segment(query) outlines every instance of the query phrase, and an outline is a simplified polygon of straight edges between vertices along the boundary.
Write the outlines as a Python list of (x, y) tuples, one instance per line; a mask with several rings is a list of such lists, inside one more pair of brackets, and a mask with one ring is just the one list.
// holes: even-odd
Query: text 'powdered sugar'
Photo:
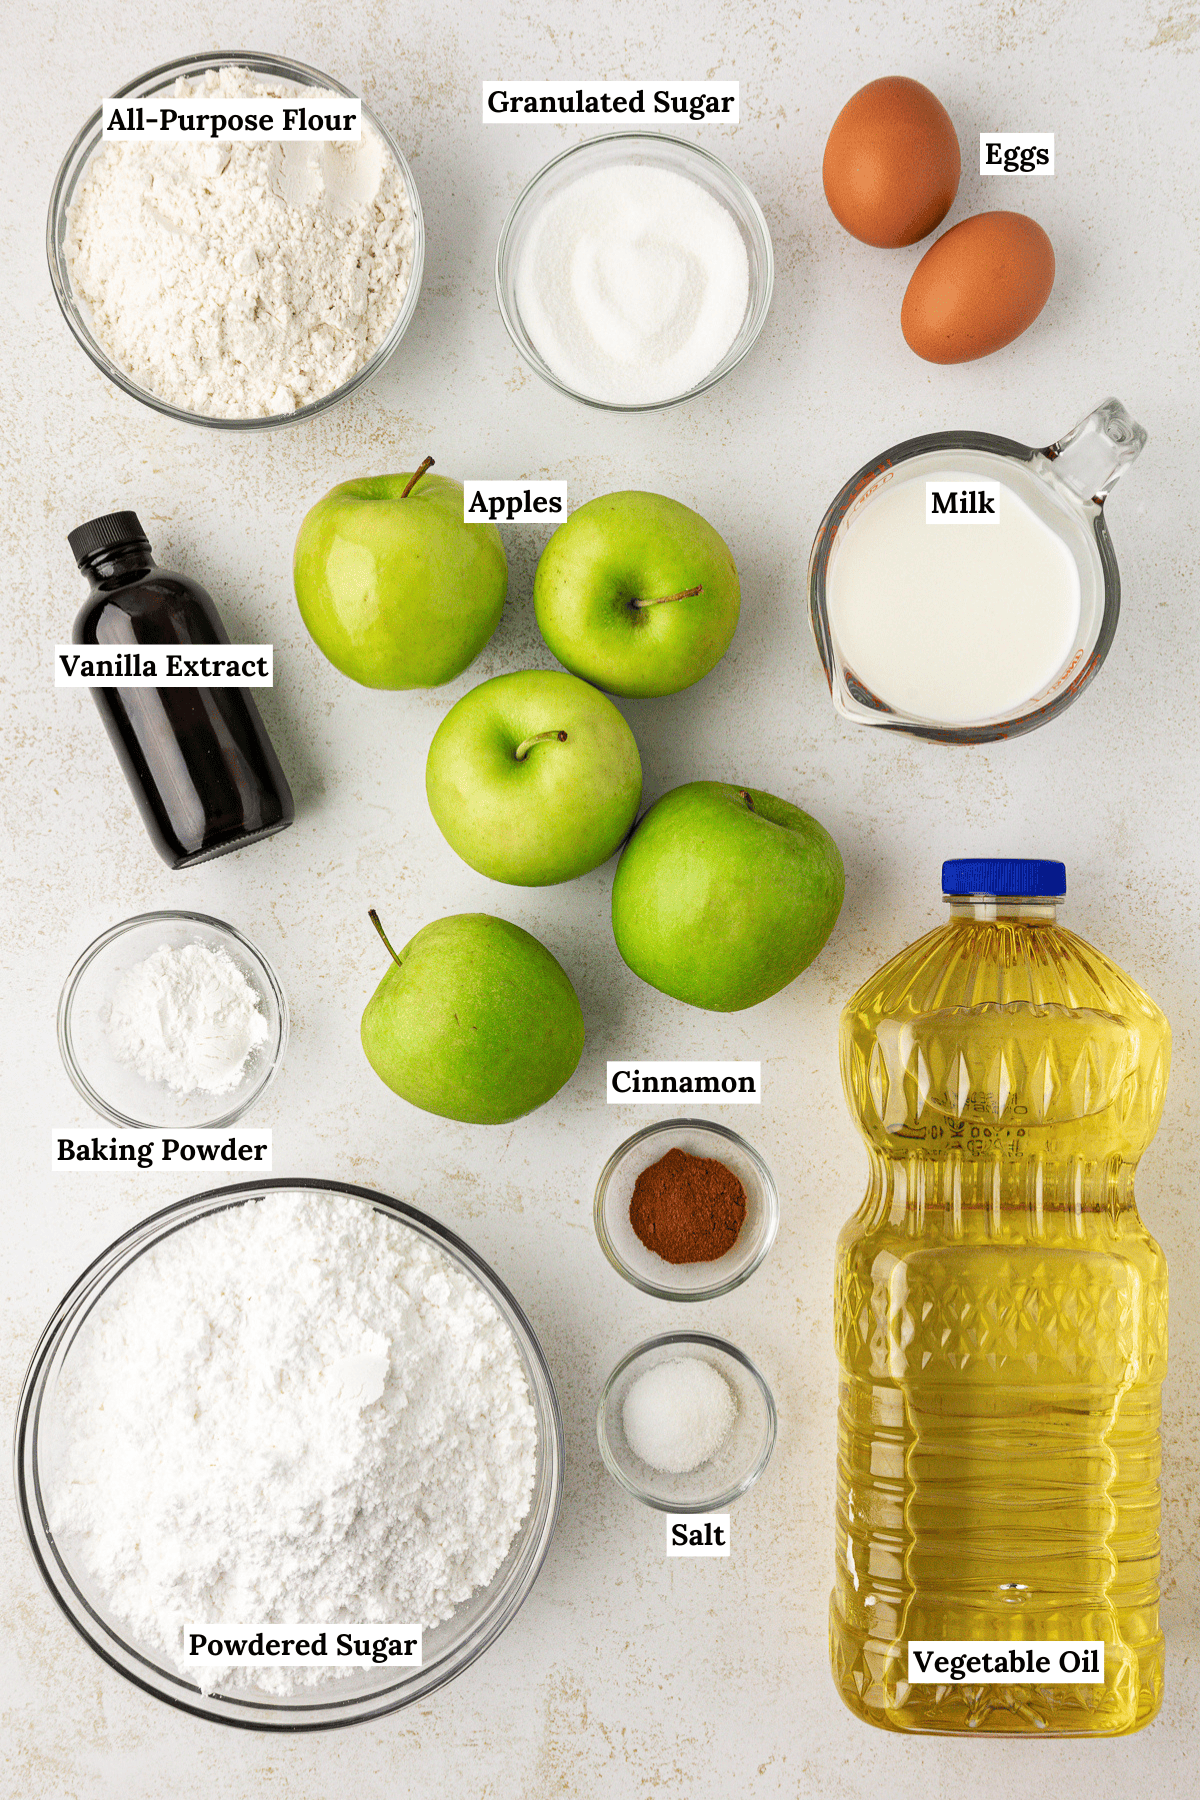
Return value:
[(418, 1624), (306, 1624), (186, 1626), (184, 1663), (210, 1669), (215, 1663), (229, 1667), (330, 1668), (361, 1666), (399, 1666), (419, 1668), (423, 1660), (422, 1627)]

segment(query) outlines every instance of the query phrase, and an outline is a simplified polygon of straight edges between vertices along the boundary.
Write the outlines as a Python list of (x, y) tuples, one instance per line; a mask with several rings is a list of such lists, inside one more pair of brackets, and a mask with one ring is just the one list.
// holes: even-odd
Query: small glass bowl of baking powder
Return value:
[[(624, 1489), (647, 1506), (663, 1512), (693, 1513), (721, 1511), (746, 1492), (764, 1471), (774, 1448), (778, 1424), (775, 1403), (767, 1382), (750, 1358), (732, 1343), (703, 1333), (677, 1332), (650, 1339), (628, 1353), (614, 1368), (603, 1389), (597, 1412), (597, 1434), (601, 1456), (610, 1473)], [(629, 1446), (624, 1425), (624, 1405), (632, 1387), (650, 1370), (663, 1363), (696, 1360), (706, 1363), (726, 1382), (736, 1407), (732, 1425), (716, 1452), (692, 1470), (677, 1474), (651, 1467)]]
[[(632, 131), (593, 136), (559, 154), (537, 172), (518, 197), (507, 218), (498, 243), (495, 273), (497, 298), (504, 325), (522, 360), (545, 382), (583, 404), (610, 411), (632, 413), (663, 409), (699, 396), (732, 371), (749, 352), (761, 332), (770, 307), (774, 276), (773, 247), (764, 214), (749, 187), (717, 157), (697, 144), (658, 133)], [(662, 398), (626, 401), (600, 398), (578, 390), (555, 373), (537, 347), (518, 300), (520, 264), (537, 220), (567, 186), (579, 179), (632, 165), (687, 178), (728, 215), (744, 246), (748, 267), (748, 292), (744, 314), (732, 342), (715, 363), (683, 391)]]
[[(779, 1222), (779, 1196), (773, 1177), (759, 1153), (737, 1133), (722, 1124), (698, 1119), (676, 1119), (647, 1126), (622, 1143), (607, 1162), (597, 1183), (593, 1219), (600, 1246), (612, 1266), (632, 1285), (653, 1297), (681, 1301), (703, 1301), (720, 1297), (743, 1283), (764, 1261), (774, 1242)], [(646, 1247), (631, 1225), (630, 1206), (637, 1178), (672, 1149), (723, 1163), (740, 1181), (746, 1197), (746, 1216), (734, 1245), (716, 1261), (673, 1264)]]
[[(74, 1086), (91, 1108), (118, 1128), (136, 1130), (225, 1128), (244, 1116), (259, 1100), (280, 1070), (288, 1035), (288, 1004), (276, 973), (261, 952), (236, 928), (211, 916), (183, 911), (158, 911), (130, 918), (108, 929), (83, 952), (67, 976), (58, 1008), (58, 1041), (64, 1064)], [(176, 951), (197, 943), (227, 954), (253, 990), (267, 1028), (266, 1038), (251, 1051), (236, 1087), (222, 1092), (177, 1093), (164, 1083), (148, 1081), (114, 1055), (108, 1029), (111, 1004), (120, 979), (164, 946)]]
[[(236, 418), (197, 413), (176, 406), (138, 384), (110, 355), (94, 334), (89, 307), (77, 296), (68, 261), (68, 214), (93, 157), (104, 147), (100, 109), (86, 121), (68, 150), (53, 186), (47, 219), (46, 248), (51, 280), (58, 304), (75, 339), (106, 378), (136, 400), (167, 417), (190, 424), (230, 431), (257, 431), (300, 423), (338, 404), (377, 375), (398, 346), (414, 316), (422, 283), (425, 237), (422, 210), (412, 172), (393, 134), (363, 105), (361, 118), (375, 130), (400, 172), (411, 207), (413, 239), (409, 281), (393, 324), (360, 369), (334, 390), (289, 412)], [(266, 53), (223, 51), (176, 59), (153, 68), (106, 98), (140, 98), (166, 92), (179, 79), (197, 79), (210, 69), (244, 68), (269, 80), (285, 82), (300, 90), (311, 89), (356, 98), (352, 90), (311, 66)]]

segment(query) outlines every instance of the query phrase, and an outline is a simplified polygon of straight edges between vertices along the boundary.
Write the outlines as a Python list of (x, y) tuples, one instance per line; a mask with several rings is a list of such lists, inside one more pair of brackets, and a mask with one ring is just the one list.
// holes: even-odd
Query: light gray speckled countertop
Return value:
[[(182, 904), (232, 919), (275, 960), (294, 1010), (287, 1066), (258, 1115), (275, 1129), (276, 1171), (342, 1177), (414, 1200), (464, 1234), (514, 1289), (540, 1332), (563, 1399), (570, 1467), (559, 1528), (542, 1580), (504, 1639), (449, 1689), (380, 1724), (291, 1740), (232, 1733), (172, 1713), (124, 1683), (78, 1640), (41, 1588), (8, 1503), (0, 1511), (0, 1792), (25, 1800), (154, 1800), (197, 1793), (270, 1800), (450, 1793), (507, 1800), (861, 1796), (1184, 1795), (1196, 1763), (1200, 1630), (1200, 1286), (1195, 1241), (1200, 975), (1194, 900), (1200, 807), (1194, 475), (1198, 430), (1200, 15), (1169, 0), (765, 4), (507, 4), (218, 0), (195, 17), (136, 0), (83, 7), (33, 0), (5, 20), (8, 179), (0, 215), (6, 304), (1, 380), (7, 555), (3, 778), (4, 1218), (2, 1378), (7, 1417), (41, 1326), (78, 1270), (138, 1217), (202, 1184), (186, 1176), (49, 1171), (51, 1129), (93, 1123), (59, 1066), (53, 1015), (66, 968), (96, 933), (131, 912)], [(829, 1305), (834, 1238), (862, 1194), (865, 1158), (840, 1096), (834, 1040), (840, 1003), (874, 967), (940, 917), (940, 858), (986, 849), (1066, 858), (1071, 889), (1063, 918), (1139, 978), (1172, 1018), (1176, 1060), (1163, 1126), (1140, 1179), (1141, 1210), (1172, 1259), (1172, 1358), (1165, 1413), (1165, 1708), (1136, 1739), (1082, 1744), (895, 1739), (858, 1724), (839, 1704), (826, 1669), (836, 1394)], [(340, 678), (307, 639), (290, 593), (290, 550), (301, 514), (336, 480), (414, 463), (429, 451), (446, 474), (565, 476), (574, 502), (624, 485), (660, 489), (696, 506), (729, 540), (743, 575), (743, 622), (725, 662), (690, 696), (627, 705), (653, 796), (691, 777), (737, 778), (798, 800), (833, 830), (848, 863), (847, 906), (830, 947), (800, 982), (753, 1012), (722, 1017), (685, 1010), (638, 983), (619, 961), (606, 921), (611, 867), (556, 890), (499, 890), (456, 861), (423, 800), (424, 750), (449, 702), (488, 674), (549, 661), (533, 621), (529, 586), (544, 532), (510, 529), (511, 599), (496, 638), (465, 677), (439, 693), (369, 693)], [(108, 387), (66, 332), (42, 254), (46, 202), (60, 156), (98, 98), (158, 62), (215, 44), (274, 50), (321, 67), (362, 93), (407, 147), (426, 213), (429, 251), (418, 317), (383, 377), (336, 412), (297, 430), (240, 438), (173, 426)], [(965, 754), (842, 727), (831, 710), (804, 616), (803, 577), (812, 530), (837, 487), (868, 456), (918, 431), (965, 425), (1045, 444), (1111, 392), (1125, 400), (1151, 439), (1107, 508), (1124, 584), (1120, 630), (1104, 672), (1073, 710), (1043, 732)], [(756, 351), (735, 375), (691, 407), (630, 419), (585, 412), (526, 373), (501, 327), (491, 281), (496, 237), (519, 187), (577, 127), (480, 125), (483, 76), (705, 75), (740, 78), (744, 123), (695, 132), (751, 183), (772, 228), (778, 264), (774, 307)], [(761, 1057), (768, 1082), (761, 1112), (727, 1114), (764, 1152), (782, 1187), (783, 1221), (774, 1255), (749, 1285), (686, 1320), (732, 1337), (760, 1362), (779, 1398), (781, 1439), (768, 1475), (736, 1511), (729, 1561), (665, 1561), (659, 1520), (620, 1493), (599, 1464), (592, 1419), (601, 1379), (624, 1349), (680, 1317), (618, 1282), (596, 1248), (589, 1209), (595, 1174), (619, 1138), (656, 1114), (604, 1106), (604, 1060), (610, 1055)], [(192, 572), (215, 594), (234, 639), (276, 643), (278, 680), (261, 705), (296, 790), (299, 820), (281, 839), (176, 876), (152, 852), (88, 699), (52, 688), (49, 658), (82, 597), (64, 534), (81, 520), (126, 505), (142, 513), (162, 564)], [(966, 168), (952, 220), (992, 205), (1028, 208), (1051, 232), (1059, 263), (1052, 301), (1029, 335), (987, 361), (950, 369), (919, 363), (901, 341), (898, 304), (919, 251), (875, 252), (842, 234), (822, 199), (819, 165), (828, 124), (858, 85), (894, 71), (925, 79), (957, 121)], [(506, 1129), (472, 1130), (414, 1112), (383, 1089), (361, 1057), (357, 1019), (382, 970), (369, 904), (399, 941), (443, 911), (497, 910), (543, 937), (577, 982), (590, 1034), (581, 1069), (556, 1103)], [(983, 183), (974, 171), (981, 127), (1054, 129), (1059, 171), (1051, 181)]]

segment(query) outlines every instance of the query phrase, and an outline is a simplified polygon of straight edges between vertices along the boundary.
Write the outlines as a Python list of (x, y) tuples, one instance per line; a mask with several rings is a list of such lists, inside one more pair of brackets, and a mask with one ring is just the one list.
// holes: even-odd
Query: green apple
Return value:
[(739, 616), (740, 588), (734, 560), (722, 538), (701, 516), (675, 500), (650, 493), (627, 491), (596, 498), (577, 509), (549, 540), (535, 573), (534, 596), (537, 621), (548, 647), (567, 669), (613, 694), (648, 697), (674, 693), (696, 683), (718, 663), (732, 640)]
[(295, 592), (304, 624), (323, 653), (342, 673), (370, 688), (403, 689), (439, 686), (459, 675), (483, 649), (499, 623), (507, 590), (507, 562), (498, 530), (492, 524), (464, 523), (462, 484), (428, 472), (429, 458), (417, 472), (352, 479), (333, 488), (305, 515), (296, 542), (293, 568)]
[(652, 806), (638, 826), (617, 867), (612, 896), (612, 921), (617, 946), (626, 964), (648, 984), (691, 1005), (717, 1011), (734, 1011), (759, 1003), (791, 982), (819, 953), (834, 926), (844, 897), (844, 869), (836, 844), (816, 820), (792, 804), (761, 791), (715, 782), (695, 782), (674, 789)]
[(495, 677), (472, 690), (450, 710), (434, 736), (427, 758), (426, 789), (432, 815), (453, 850), (474, 869), (496, 881), (538, 887), (572, 879), (604, 863), (624, 840), (636, 817), (642, 786), (641, 761), (631, 729), (615, 706), (592, 686), (565, 672), (528, 671)]
[(505, 1123), (549, 1101), (571, 1076), (583, 1051), (584, 1029), (579, 1001), (562, 966), (533, 936), (507, 921), (485, 914), (451, 915), (424, 926), (398, 954), (393, 950), (373, 909), (370, 915), (393, 960), (362, 1015), (361, 1036), (366, 1057), (379, 1077), (400, 1096), (427, 1112), (473, 1124)]

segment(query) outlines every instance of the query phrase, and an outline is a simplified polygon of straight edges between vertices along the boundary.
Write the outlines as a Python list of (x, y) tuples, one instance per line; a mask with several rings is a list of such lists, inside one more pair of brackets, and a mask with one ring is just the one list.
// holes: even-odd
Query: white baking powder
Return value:
[[(196, 1677), (182, 1655), (186, 1625), (407, 1622), (433, 1627), (496, 1574), (529, 1508), (536, 1469), (537, 1424), (514, 1334), (481, 1286), (411, 1228), (351, 1196), (278, 1193), (213, 1214), (177, 1232), (132, 1264), (93, 1313), (65, 1366), (55, 1397), (57, 1427), (48, 1482), (51, 1526), (133, 1638)], [(331, 1671), (260, 1668), (242, 1675), (270, 1693), (286, 1694), (331, 1678)], [(205, 1667), (206, 1688), (229, 1681), (232, 1665)]]
[[(76, 294), (89, 307), (95, 335), (112, 358), (141, 387), (179, 408), (214, 417), (239, 418), (288, 413), (335, 390), (363, 366), (395, 320), (412, 274), (413, 212), (400, 170), (376, 131), (364, 119), (360, 143), (107, 144), (93, 160), (69, 209), (66, 254)], [(290, 97), (297, 89), (228, 66), (173, 85), (176, 96)], [(305, 99), (338, 98), (305, 89)]]
[(164, 1084), (177, 1094), (223, 1094), (237, 1088), (252, 1053), (266, 1041), (270, 1031), (257, 992), (224, 948), (196, 942), (175, 948), (165, 944), (117, 978), (107, 1024), (109, 1047), (118, 1061), (132, 1067), (144, 1080)]
[(745, 246), (732, 213), (697, 182), (669, 170), (631, 163), (603, 168), (570, 181), (552, 196), (531, 222), (514, 270), (515, 299), (530, 339), (553, 373), (575, 392), (614, 404), (648, 404), (674, 398), (696, 386), (725, 356), (743, 323), (749, 295), (749, 265)]

